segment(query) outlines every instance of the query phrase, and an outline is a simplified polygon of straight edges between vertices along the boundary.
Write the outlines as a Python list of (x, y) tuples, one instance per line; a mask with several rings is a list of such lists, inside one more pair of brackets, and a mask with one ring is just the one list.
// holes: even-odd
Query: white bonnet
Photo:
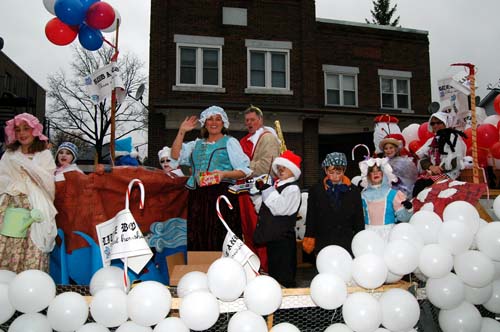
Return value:
[(361, 184), (365, 189), (368, 185), (368, 181), (367, 179), (368, 173), (368, 169), (376, 165), (381, 169), (383, 173), (385, 178), (387, 179), (389, 184), (393, 182), (397, 182), (397, 178), (394, 174), (388, 158), (370, 158), (370, 159), (359, 162), (359, 166), (361, 173)]
[(159, 160), (160, 160), (165, 157), (168, 159), (170, 159), (171, 155), (171, 147), (170, 149), (167, 145), (160, 150), (158, 152), (158, 156)]
[(200, 116), (199, 121), (202, 127), (203, 127), (205, 123), (208, 118), (214, 115), (221, 115), (224, 125), (225, 128), (229, 128), (229, 122), (228, 117), (224, 109), (218, 106), (210, 106), (201, 113)]

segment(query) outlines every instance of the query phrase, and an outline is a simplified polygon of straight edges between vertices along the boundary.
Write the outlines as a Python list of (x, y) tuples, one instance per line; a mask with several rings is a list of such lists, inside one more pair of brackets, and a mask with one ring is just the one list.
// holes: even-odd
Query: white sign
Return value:
[(109, 64), (104, 66), (85, 78), (85, 85), (93, 103), (98, 104), (111, 96), (113, 89), (116, 89), (116, 96), (119, 103), (123, 102), (126, 95), (124, 85), (119, 74), (119, 69), (115, 61)]
[(231, 258), (235, 260), (242, 265), (246, 273), (247, 278), (247, 282), (253, 279), (257, 276), (260, 266), (260, 261), (258, 257), (232, 232), (228, 231), (224, 241), (222, 249), (223, 257), (227, 257)]

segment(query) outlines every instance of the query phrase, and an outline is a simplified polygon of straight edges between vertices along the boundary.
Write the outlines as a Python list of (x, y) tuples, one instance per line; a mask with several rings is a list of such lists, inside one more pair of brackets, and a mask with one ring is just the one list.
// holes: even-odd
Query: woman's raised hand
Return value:
[(198, 124), (198, 118), (195, 116), (189, 116), (185, 118), (185, 119), (181, 124), (180, 128), (179, 128), (181, 131), (188, 132), (196, 128)]

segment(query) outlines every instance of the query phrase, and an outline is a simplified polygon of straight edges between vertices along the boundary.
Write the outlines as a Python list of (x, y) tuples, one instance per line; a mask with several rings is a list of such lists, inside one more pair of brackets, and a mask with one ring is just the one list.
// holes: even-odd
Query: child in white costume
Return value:
[(412, 215), (412, 204), (407, 199), (406, 195), (402, 192), (392, 188), (391, 183), (397, 181), (396, 177), (393, 173), (387, 158), (372, 158), (359, 163), (362, 179), (362, 184), (365, 188), (361, 193), (364, 217), (365, 221), (365, 228), (372, 230), (379, 234), (387, 243), (389, 239), (389, 233), (397, 221), (404, 222), (408, 222)]
[[(48, 255), (53, 249), (57, 232), (55, 217), (57, 211), (53, 204), (55, 192), (55, 185), (53, 175), (56, 168), (51, 152), (47, 148), (47, 137), (42, 134), (42, 126), (36, 117), (27, 113), (23, 113), (8, 121), (5, 129), (7, 149), (0, 161), (0, 269), (7, 269), (18, 273), (28, 269), (39, 269), (48, 272)], [(24, 219), (15, 217), (25, 213), (32, 223), (20, 228), (19, 223)]]

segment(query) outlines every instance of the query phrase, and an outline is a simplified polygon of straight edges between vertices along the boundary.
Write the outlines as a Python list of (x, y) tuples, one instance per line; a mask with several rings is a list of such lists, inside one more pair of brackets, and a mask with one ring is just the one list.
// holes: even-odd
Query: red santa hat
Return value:
[(301, 170), (300, 170), (302, 158), (291, 151), (287, 150), (279, 157), (275, 158), (272, 164), (273, 171), (277, 174), (278, 172), (278, 166), (283, 166), (289, 169), (297, 180), (301, 174)]

